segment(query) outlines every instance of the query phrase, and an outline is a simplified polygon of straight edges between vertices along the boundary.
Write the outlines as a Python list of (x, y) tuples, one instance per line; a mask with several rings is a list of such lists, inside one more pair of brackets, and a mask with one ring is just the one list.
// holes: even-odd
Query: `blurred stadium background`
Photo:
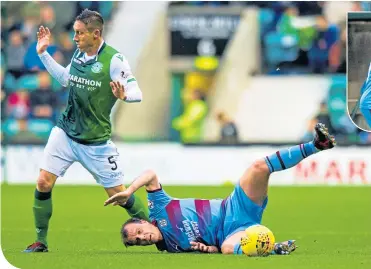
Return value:
[[(308, 229), (317, 234), (326, 233), (331, 241), (340, 233), (343, 238), (348, 236), (346, 227), (337, 226), (337, 217), (343, 217), (346, 224), (354, 217), (366, 225), (359, 228), (353, 247), (363, 240), (371, 240), (366, 224), (370, 223), (370, 188), (364, 187), (371, 183), (371, 160), (370, 156), (371, 134), (356, 128), (348, 116), (346, 94), (346, 39), (347, 11), (370, 11), (370, 3), (365, 1), (355, 2), (273, 2), (245, 1), (127, 2), (95, 1), (59, 2), (34, 1), (30, 2), (1, 2), (1, 120), (3, 213), (2, 245), (8, 259), (16, 264), (22, 260), (25, 267), (34, 262), (42, 264), (40, 259), (20, 257), (17, 253), (33, 240), (32, 199), (34, 185), (38, 175), (38, 164), (51, 129), (55, 124), (67, 101), (68, 91), (49, 76), (36, 54), (36, 32), (40, 24), (48, 26), (53, 34), (53, 43), (47, 51), (60, 63), (66, 67), (76, 47), (72, 40), (74, 18), (85, 8), (99, 11), (106, 20), (104, 35), (106, 42), (121, 51), (127, 58), (143, 92), (144, 100), (138, 104), (117, 103), (112, 114), (114, 138), (124, 164), (125, 179), (128, 184), (144, 169), (151, 168), (157, 171), (164, 185), (178, 185), (169, 192), (177, 197), (194, 196), (208, 198), (226, 196), (245, 169), (252, 161), (284, 146), (296, 144), (313, 139), (313, 126), (319, 121), (325, 123), (337, 139), (339, 147), (326, 153), (313, 156), (294, 168), (272, 176), (271, 185), (287, 185), (276, 190), (276, 216), (268, 212), (265, 220), (276, 230), (283, 226), (275, 223), (285, 211), (307, 218), (319, 219), (318, 212), (324, 209), (321, 216), (328, 225), (314, 227), (295, 225), (295, 216), (287, 216), (296, 235), (313, 243), (313, 234), (304, 234)], [(101, 218), (109, 218), (110, 226), (101, 219), (93, 225), (96, 214), (108, 214), (99, 208), (105, 198), (103, 191), (90, 196), (81, 194), (95, 192), (95, 180), (78, 164), (74, 164), (57, 184), (80, 185), (86, 186), (62, 186), (55, 188), (55, 201), (60, 206), (52, 223), (51, 241), (66, 240), (60, 248), (71, 254), (69, 247), (79, 248), (91, 239), (69, 230), (78, 243), (64, 237), (65, 227), (70, 225), (78, 230), (91, 231), (101, 240), (110, 240), (112, 248), (120, 249), (117, 230), (122, 220), (117, 211)], [(316, 189), (302, 187), (299, 196), (293, 185), (364, 186), (353, 189), (350, 200), (342, 200), (349, 190), (325, 187)], [(334, 205), (358, 209), (360, 215), (331, 215)], [(15, 217), (13, 199), (18, 195), (23, 197), (21, 213)], [(337, 268), (348, 268), (353, 265), (336, 256)], [(315, 205), (311, 199), (318, 191), (324, 196)], [(322, 256), (322, 262), (307, 268), (323, 268), (327, 258)], [(63, 218), (62, 214), (76, 216), (76, 224)], [(306, 263), (298, 260), (295, 268), (306, 268)], [(109, 234), (101, 234), (96, 225), (108, 230)], [(217, 268), (215, 261), (201, 268)], [(196, 185), (223, 185), (210, 189)], [(62, 257), (59, 261), (67, 267), (68, 261)], [(288, 227), (282, 234), (292, 237)], [(86, 243), (91, 251), (100, 249)], [(89, 208), (73, 208), (76, 203)], [(328, 205), (325, 197), (331, 197), (333, 202)], [(300, 211), (299, 203), (306, 209), (305, 213)], [(292, 265), (281, 263), (282, 269)], [(328, 234), (335, 226), (340, 229)], [(367, 195), (357, 196), (358, 190)], [(359, 74), (358, 80), (363, 80), (363, 73)], [(94, 260), (91, 253), (86, 258)]]

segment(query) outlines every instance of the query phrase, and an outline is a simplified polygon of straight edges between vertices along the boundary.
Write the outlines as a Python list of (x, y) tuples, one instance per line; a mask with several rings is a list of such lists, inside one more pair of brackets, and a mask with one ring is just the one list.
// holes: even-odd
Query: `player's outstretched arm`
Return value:
[(161, 188), (161, 186), (158, 180), (158, 178), (154, 171), (150, 170), (147, 170), (133, 181), (131, 185), (124, 191), (116, 194), (106, 200), (104, 204), (105, 206), (110, 204), (117, 205), (124, 203), (128, 200), (130, 196), (140, 188), (144, 186), (146, 187), (147, 191), (151, 191), (156, 190)]
[(68, 77), (70, 65), (66, 68), (57, 63), (53, 58), (47, 51), (47, 49), (50, 43), (51, 34), (49, 29), (46, 27), (40, 26), (39, 30), (37, 33), (37, 44), (36, 49), (40, 59), (48, 71), (62, 86), (66, 87), (68, 83)]
[(192, 241), (194, 242), (190, 242), (192, 250), (197, 251), (204, 253), (218, 253), (220, 252), (218, 248), (215, 246), (208, 246), (200, 242), (196, 242)]

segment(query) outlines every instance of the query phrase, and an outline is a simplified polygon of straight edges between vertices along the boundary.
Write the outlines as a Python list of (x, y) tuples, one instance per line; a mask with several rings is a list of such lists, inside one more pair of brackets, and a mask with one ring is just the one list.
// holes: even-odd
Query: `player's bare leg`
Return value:
[[(246, 170), (239, 183), (241, 187), (246, 194), (252, 201), (261, 206), (267, 194), (269, 174), (270, 174), (269, 169), (264, 160), (263, 159), (255, 162), (251, 167)], [(224, 241), (221, 247), (222, 254), (234, 254), (234, 246), (240, 244), (242, 237), (246, 236), (245, 231), (239, 231), (230, 236), (229, 238)]]
[[(315, 127), (316, 134), (313, 141), (305, 144), (301, 144), (290, 148), (277, 151), (276, 153), (256, 161), (245, 172), (239, 182), (241, 187), (250, 200), (262, 207), (267, 197), (269, 177), (271, 173), (284, 170), (293, 167), (305, 158), (320, 151), (333, 148), (336, 144), (334, 137), (329, 134), (327, 128), (322, 123), (318, 123)], [(223, 243), (221, 249), (223, 254), (234, 254), (234, 246), (240, 242), (241, 238), (246, 235), (243, 230), (232, 235), (226, 240)], [(288, 254), (296, 249), (296, 245), (294, 239), (280, 243), (276, 243), (274, 252), (277, 254)]]
[(36, 187), (39, 192), (50, 192), (54, 186), (57, 179), (57, 176), (52, 173), (49, 172), (42, 169), (40, 169), (39, 177), (38, 178)]
[(262, 206), (267, 196), (269, 177), (271, 173), (288, 169), (296, 165), (307, 157), (320, 151), (333, 148), (336, 144), (334, 137), (328, 133), (328, 131), (324, 124), (320, 123), (316, 123), (315, 130), (316, 134), (314, 140), (308, 143), (302, 144), (278, 151), (270, 156), (267, 156), (263, 159), (258, 160), (250, 167), (246, 171), (240, 180), (239, 184), (249, 198), (254, 202), (260, 206)]
[[(121, 205), (120, 206), (126, 209), (128, 213), (131, 217), (134, 217), (142, 219), (149, 220), (148, 213), (146, 210), (146, 208), (138, 197), (134, 195), (132, 195), (126, 203)], [(104, 188), (110, 198), (112, 196), (115, 194), (123, 191), (126, 189), (124, 185), (119, 185), (114, 187), (108, 188)]]
[(47, 243), (47, 236), (49, 221), (52, 215), (52, 204), (51, 193), (55, 183), (57, 179), (57, 176), (45, 170), (41, 169), (39, 175), (36, 186), (34, 202), (33, 208), (37, 237), (36, 242), (27, 247), (23, 252), (48, 252)]
[[(263, 158), (257, 161), (249, 168), (245, 172), (240, 181), (240, 185), (246, 194), (252, 201), (262, 207), (264, 201), (267, 197), (268, 183), (270, 172), (268, 167)], [(241, 238), (246, 236), (245, 231), (240, 231), (235, 233), (225, 240), (222, 245), (221, 250), (223, 254), (234, 254), (234, 247), (241, 242)], [(296, 247), (292, 248), (285, 248), (290, 250), (290, 252), (287, 251), (286, 250), (285, 254), (289, 254), (292, 251), (294, 251)], [(275, 250), (276, 250), (276, 246), (280, 246), (282, 248), (282, 243), (275, 244)], [(286, 246), (285, 243), (283, 246)], [(285, 253), (283, 251), (280, 252)]]

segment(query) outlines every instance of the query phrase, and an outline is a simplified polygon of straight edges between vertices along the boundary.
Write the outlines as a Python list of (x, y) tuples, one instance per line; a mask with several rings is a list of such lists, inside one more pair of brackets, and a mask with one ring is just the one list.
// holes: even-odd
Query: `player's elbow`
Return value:
[(65, 69), (62, 75), (58, 78), (57, 79), (59, 82), (63, 87), (67, 87), (69, 82), (69, 71), (66, 69)]
[(138, 95), (137, 102), (141, 102), (143, 100), (143, 96), (142, 92), (138, 87)]
[(155, 191), (159, 189), (161, 189), (161, 185), (159, 184), (159, 180), (156, 173), (152, 170), (149, 170), (145, 171), (146, 178), (148, 179), (146, 186), (147, 191)]

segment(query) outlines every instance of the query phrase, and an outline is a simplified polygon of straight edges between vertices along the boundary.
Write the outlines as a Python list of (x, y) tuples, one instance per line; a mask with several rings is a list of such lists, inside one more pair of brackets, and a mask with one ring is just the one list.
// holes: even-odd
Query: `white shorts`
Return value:
[(40, 168), (54, 174), (59, 177), (64, 175), (66, 171), (74, 162), (78, 162), (92, 174), (98, 184), (100, 184), (105, 188), (114, 187), (123, 184), (123, 174), (118, 151), (114, 143), (110, 140), (103, 144), (99, 145), (84, 145), (76, 142), (69, 138), (63, 130), (56, 126), (52, 130), (45, 148), (42, 163)]

